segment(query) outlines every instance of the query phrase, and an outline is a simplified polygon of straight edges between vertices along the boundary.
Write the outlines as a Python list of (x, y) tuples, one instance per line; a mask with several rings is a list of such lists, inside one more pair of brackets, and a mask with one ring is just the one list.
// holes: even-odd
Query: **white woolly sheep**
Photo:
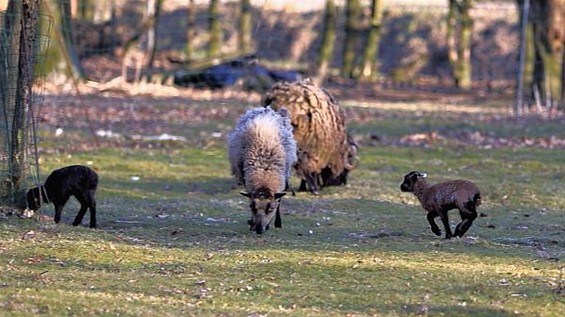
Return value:
[[(477, 213), (476, 208), (482, 203), (480, 190), (476, 185), (467, 180), (454, 180), (443, 182), (433, 185), (429, 185), (426, 181), (427, 174), (422, 172), (412, 171), (404, 176), (404, 180), (400, 187), (401, 191), (406, 192), (412, 192), (417, 197), (423, 208), (427, 211), (427, 219), (430, 225), (431, 231), (438, 236), (441, 236), (441, 231), (434, 219), (439, 216), (445, 228), (445, 238), (448, 239), (453, 236), (462, 237), (471, 226), (473, 222), (477, 217)], [(460, 211), (461, 221), (456, 227), (453, 235), (451, 231), (448, 218), (448, 211), (456, 208)]]
[(54, 222), (59, 223), (61, 219), (61, 213), (64, 206), (70, 197), (73, 196), (80, 202), (81, 206), (80, 210), (73, 223), (74, 226), (80, 225), (87, 209), (90, 209), (90, 228), (96, 228), (96, 207), (95, 194), (98, 183), (98, 174), (89, 167), (78, 165), (73, 165), (54, 170), (48, 177), (43, 185), (29, 189), (26, 194), (27, 200), (27, 208), (36, 211), (44, 204), (52, 202), (55, 208)]
[(305, 191), (309, 189), (313, 194), (318, 194), (320, 188), (327, 186), (346, 185), (348, 173), (357, 166), (358, 159), (357, 154), (358, 148), (352, 138), (347, 135), (345, 123), (345, 115), (338, 103), (326, 89), (318, 87), (308, 80), (291, 83), (281, 82), (276, 84), (266, 93), (263, 104), (277, 109), (281, 107), (287, 108), (291, 115), (291, 120), (294, 130), (294, 135), (298, 148), (298, 160), (295, 167), (298, 175), (302, 180), (298, 191)]
[(281, 198), (286, 194), (285, 190), (289, 188), (292, 167), (296, 161), (296, 143), (293, 138), (292, 129), (286, 109), (280, 109), (278, 113), (270, 108), (259, 107), (247, 111), (240, 119), (236, 128), (228, 134), (228, 155), (232, 172), (239, 184), (243, 185), (247, 191), (240, 193), (250, 199), (251, 219), (249, 220), (250, 228), (260, 234), (267, 230), (271, 222), (275, 217), (275, 227), (282, 227), (280, 211)]

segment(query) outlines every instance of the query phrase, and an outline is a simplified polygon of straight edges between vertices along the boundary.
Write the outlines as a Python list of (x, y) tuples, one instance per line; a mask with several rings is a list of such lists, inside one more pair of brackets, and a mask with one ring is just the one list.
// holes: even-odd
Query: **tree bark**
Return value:
[(472, 41), (473, 20), (470, 14), (473, 4), (473, 0), (463, 0), (461, 6), (460, 39), (458, 55), (459, 81), (458, 87), (464, 90), (470, 90), (472, 83), (471, 49)]
[(18, 30), (14, 24), (10, 25), (11, 30), (17, 32), (11, 33), (13, 37), (19, 36), (17, 59), (17, 67), (7, 71), (17, 73), (15, 81), (15, 89), (12, 93), (16, 95), (12, 109), (4, 109), (4, 121), (7, 127), (8, 171), (8, 175), (2, 179), (4, 190), (8, 195), (8, 205), (17, 207), (17, 198), (21, 189), (21, 184), (25, 180), (27, 165), (26, 149), (29, 145), (29, 112), (32, 105), (32, 90), (36, 34), (39, 6), (39, 0), (24, 0), (19, 3), (15, 2), (9, 4), (9, 11), (14, 14), (7, 23), (20, 22), (21, 26)]
[(343, 61), (341, 75), (346, 78), (352, 78), (355, 65), (357, 44), (358, 44), (359, 23), (361, 10), (361, 5), (360, 0), (347, 0), (346, 7), (345, 39), (343, 49)]
[[(556, 106), (561, 109), (565, 109), (564, 90), (565, 73), (564, 64), (565, 55), (564, 51), (565, 41), (565, 0), (537, 0), (530, 2), (529, 16), (527, 24), (526, 43), (526, 51), (523, 83), (525, 92), (523, 96), (527, 96), (528, 101), (536, 100), (544, 100), (548, 109)], [(524, 0), (516, 0), (522, 13), (524, 6)], [(538, 99), (534, 96), (537, 91)]]
[(196, 10), (194, 0), (188, 0), (187, 17), (187, 28), (186, 35), (187, 37), (185, 49), (185, 57), (188, 62), (193, 58), (194, 50), (193, 45), (193, 41), (195, 37), (195, 31), (196, 21), (195, 23), (196, 15)]
[(320, 49), (319, 58), (317, 64), (317, 75), (315, 79), (315, 83), (320, 86), (322, 85), (327, 75), (331, 63), (335, 45), (335, 41), (337, 25), (337, 9), (334, 0), (327, 0), (324, 15), (322, 35), (322, 41)]
[(241, 11), (239, 27), (238, 42), (239, 49), (242, 55), (250, 53), (252, 49), (252, 8), (250, 0), (241, 0)]
[(457, 4), (457, 0), (449, 0), (448, 6), (447, 23), (446, 39), (448, 55), (448, 59), (451, 71), (452, 76), (456, 82), (459, 77), (456, 66), (458, 58), (457, 47), (456, 33), (457, 27), (457, 17), (459, 14), (459, 8)]
[(78, 6), (77, 10), (79, 19), (89, 21), (93, 21), (94, 19), (95, 4), (93, 0), (78, 0), (77, 6)]
[(148, 57), (147, 64), (148, 80), (151, 81), (151, 75), (156, 53), (157, 47), (157, 28), (159, 21), (161, 13), (162, 4), (164, 0), (149, 0), (148, 3), (148, 8), (147, 17), (149, 25), (148, 29), (147, 40), (147, 49)]
[(81, 79), (84, 78), (84, 72), (80, 63), (76, 49), (73, 34), (71, 7), (70, 2), (66, 1), (57, 1), (60, 19), (60, 26), (59, 31), (63, 39), (68, 56), (71, 63), (70, 67), (71, 75), (72, 76), (77, 79)]
[(473, 4), (473, 0), (448, 0), (449, 8), (447, 18), (447, 40), (448, 58), (455, 84), (455, 86), (463, 90), (470, 90), (472, 83), (471, 49), (473, 29), (473, 20), (470, 14)]
[(209, 32), (210, 36), (208, 48), (208, 58), (215, 58), (221, 56), (221, 49), (222, 35), (221, 22), (219, 18), (219, 0), (210, 0), (209, 11)]
[(364, 81), (375, 81), (378, 76), (378, 55), (382, 17), (383, 0), (372, 0), (372, 16), (370, 25), (370, 29), (365, 49), (359, 78)]

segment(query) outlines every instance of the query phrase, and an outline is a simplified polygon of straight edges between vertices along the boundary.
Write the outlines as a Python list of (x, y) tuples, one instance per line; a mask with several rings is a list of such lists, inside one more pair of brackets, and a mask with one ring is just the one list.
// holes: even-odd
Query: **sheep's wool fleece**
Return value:
[(282, 109), (277, 113), (269, 107), (259, 107), (247, 111), (240, 119), (236, 128), (228, 134), (228, 154), (232, 173), (240, 184), (244, 185), (246, 189), (250, 193), (262, 188), (267, 188), (272, 194), (284, 191), (290, 178), (292, 167), (297, 159), (296, 155), (297, 151), (296, 144), (293, 137), (292, 128), (286, 109)]
[(282, 82), (274, 85), (265, 95), (264, 104), (272, 107), (276, 110), (282, 107), (287, 108), (291, 115), (291, 122), (294, 128), (294, 135), (299, 151), (298, 156), (297, 171), (300, 177), (312, 173), (318, 173), (327, 166), (331, 169), (334, 177), (338, 175), (344, 170), (347, 159), (348, 150), (345, 121), (345, 116), (337, 101), (325, 90), (307, 80), (302, 82), (286, 83)]

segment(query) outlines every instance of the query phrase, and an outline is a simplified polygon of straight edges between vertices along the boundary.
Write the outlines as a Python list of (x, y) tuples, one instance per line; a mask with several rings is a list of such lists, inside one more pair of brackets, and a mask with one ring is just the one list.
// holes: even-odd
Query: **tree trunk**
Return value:
[(463, 0), (461, 6), (460, 39), (458, 55), (458, 62), (459, 76), (458, 87), (464, 90), (470, 90), (472, 83), (471, 49), (472, 41), (472, 37), (473, 21), (470, 12), (473, 5), (473, 0)]
[(162, 4), (164, 0), (148, 0), (147, 17), (149, 25), (147, 33), (147, 49), (148, 57), (147, 66), (148, 80), (151, 81), (151, 75), (156, 53), (157, 45), (157, 38), (156, 34), (161, 12)]
[[(539, 89), (540, 99), (545, 100), (547, 109), (556, 106), (564, 110), (563, 87), (564, 83), (563, 76), (564, 71), (563, 66), (565, 39), (565, 0), (540, 0), (538, 1), (531, 1), (529, 20), (531, 27), (531, 39), (534, 53), (532, 77), (531, 90)], [(518, 5), (523, 8), (523, 0), (518, 0)]]
[(473, 4), (473, 0), (448, 0), (449, 8), (447, 18), (447, 40), (448, 58), (456, 88), (457, 87), (464, 90), (471, 90), (472, 80), (471, 51), (473, 28), (473, 20), (470, 14)]
[(252, 49), (252, 8), (250, 0), (241, 0), (241, 4), (240, 27), (238, 39), (238, 44), (240, 52), (243, 55), (250, 53)]
[(457, 85), (457, 81), (459, 77), (456, 66), (458, 58), (457, 47), (456, 33), (457, 29), (457, 18), (459, 14), (459, 8), (457, 4), (457, 0), (449, 0), (448, 6), (449, 5), (447, 17), (447, 24), (446, 39), (448, 55), (448, 59), (452, 75)]
[(215, 58), (219, 57), (221, 53), (222, 31), (221, 26), (221, 22), (219, 18), (219, 0), (210, 0), (209, 11), (209, 30), (210, 36), (208, 50), (208, 58)]
[(65, 44), (65, 48), (71, 63), (70, 67), (71, 75), (72, 76), (77, 79), (81, 79), (84, 78), (84, 72), (80, 63), (76, 50), (73, 32), (72, 20), (71, 7), (70, 2), (66, 1), (57, 1), (60, 18), (60, 28), (55, 31), (59, 31)]
[(196, 9), (195, 5), (194, 0), (188, 0), (187, 17), (187, 28), (186, 35), (187, 37), (185, 49), (185, 57), (188, 62), (193, 58), (194, 53), (193, 42), (195, 37), (196, 15)]
[(378, 55), (382, 17), (383, 0), (372, 0), (372, 15), (370, 27), (370, 30), (367, 41), (363, 58), (361, 70), (359, 76), (360, 79), (364, 81), (375, 81), (378, 76)]
[[(2, 175), (2, 194), (8, 194), (7, 204), (17, 208), (18, 198), (21, 190), (21, 186), (26, 177), (27, 163), (26, 150), (30, 143), (29, 137), (30, 133), (30, 127), (29, 112), (32, 105), (32, 89), (36, 35), (39, 6), (39, 0), (24, 0), (20, 1), (10, 1), (8, 8), (9, 16), (5, 22), (2, 38), (4, 38), (4, 31), (10, 31), (10, 37), (19, 37), (19, 42), (9, 41), (10, 45), (17, 44), (14, 49), (10, 48), (10, 53), (17, 51), (17, 61), (12, 59), (9, 64), (18, 66), (7, 70), (10, 73), (16, 73), (15, 78), (9, 74), (9, 80), (14, 80), (15, 88), (11, 93), (15, 95), (12, 105), (3, 105), (3, 123), (6, 127), (6, 143), (8, 167), (7, 175)], [(16, 26), (13, 22), (19, 22), (21, 27)], [(2, 52), (3, 58), (7, 52)]]
[(545, 20), (547, 25), (547, 29), (546, 38), (547, 38), (546, 47), (547, 56), (545, 62), (548, 75), (550, 90), (555, 106), (565, 110), (564, 90), (563, 73), (564, 72), (563, 65), (565, 57), (565, 0), (548, 0), (548, 6), (546, 11), (548, 16)]
[(334, 0), (327, 0), (326, 3), (324, 18), (323, 22), (322, 41), (320, 49), (319, 58), (317, 65), (317, 75), (315, 79), (315, 83), (320, 86), (322, 85), (327, 75), (334, 51), (337, 23), (337, 9)]
[(88, 21), (92, 21), (94, 20), (95, 12), (95, 4), (93, 0), (78, 0), (77, 8), (78, 16), (79, 19)]
[[(8, 206), (14, 206), (15, 191), (18, 185), (18, 174), (17, 167), (18, 157), (17, 152), (14, 152), (14, 144), (18, 141), (13, 139), (15, 111), (17, 106), (18, 78), (18, 68), (20, 56), (20, 46), (22, 18), (22, 6), (20, 1), (10, 0), (8, 4), (7, 8), (4, 14), (3, 24), (0, 31), (0, 62), (7, 67), (0, 67), (0, 98), (2, 109), (2, 113), (0, 125), (2, 128), (2, 132), (3, 137), (0, 151), (1, 155), (6, 157), (6, 166), (0, 166), (6, 169), (1, 171), (0, 188), (0, 195)], [(17, 130), (15, 135), (18, 135)]]
[(355, 65), (357, 44), (358, 44), (359, 23), (361, 10), (361, 5), (360, 0), (347, 0), (346, 7), (345, 39), (343, 49), (343, 61), (341, 75), (346, 78), (352, 78)]

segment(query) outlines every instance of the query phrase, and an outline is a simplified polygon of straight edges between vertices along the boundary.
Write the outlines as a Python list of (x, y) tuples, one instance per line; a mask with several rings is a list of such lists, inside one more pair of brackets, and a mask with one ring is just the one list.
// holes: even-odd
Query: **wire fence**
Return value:
[[(35, 36), (27, 35), (34, 38), (32, 49), (33, 53), (26, 58), (22, 48), (26, 44), (21, 41), (20, 34), (22, 34), (22, 13), (4, 11), (0, 13), (0, 59), (3, 66), (0, 72), (0, 105), (1, 109), (0, 132), (0, 201), (9, 205), (16, 205), (20, 191), (32, 183), (38, 183), (36, 135), (37, 117), (43, 100), (45, 77), (46, 50), (49, 45), (53, 21), (50, 16), (38, 15), (38, 28)], [(22, 80), (23, 69), (28, 67), (32, 70), (33, 75), (30, 96), (23, 95), (27, 91)]]

